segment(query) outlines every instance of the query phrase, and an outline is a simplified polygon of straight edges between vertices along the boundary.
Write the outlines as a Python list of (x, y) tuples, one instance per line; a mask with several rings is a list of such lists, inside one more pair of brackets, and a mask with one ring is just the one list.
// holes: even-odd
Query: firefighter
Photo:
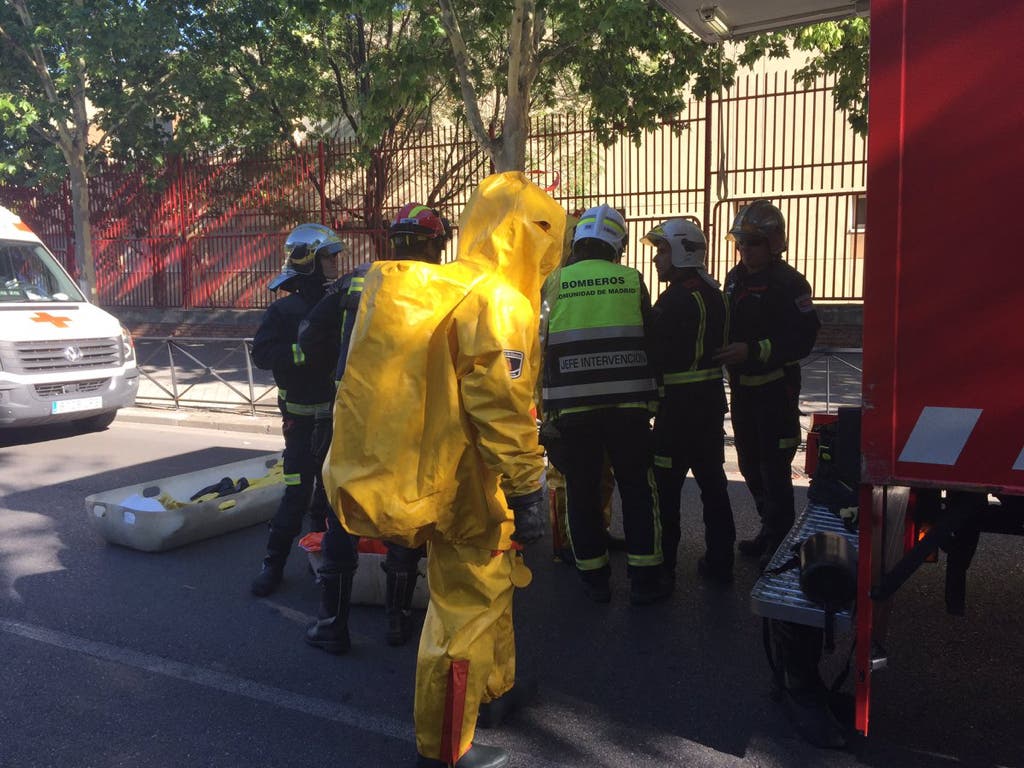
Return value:
[(669, 284), (653, 306), (649, 337), (652, 365), (658, 378), (660, 399), (654, 429), (654, 472), (657, 480), (662, 529), (665, 579), (669, 585), (673, 585), (680, 534), (680, 497), (687, 473), (691, 470), (700, 489), (705, 529), (705, 554), (697, 562), (698, 573), (703, 579), (722, 584), (732, 583), (735, 528), (724, 468), (724, 415), (727, 410), (722, 368), (711, 357), (726, 341), (726, 306), (719, 285), (705, 270), (706, 240), (700, 229), (692, 222), (678, 217), (664, 222), (648, 232), (643, 242), (657, 249), (654, 261), (659, 280)]
[(543, 410), (560, 437), (558, 465), (565, 477), (569, 533), (575, 564), (591, 600), (606, 604), (611, 598), (608, 540), (601, 510), (600, 487), (605, 455), (609, 458), (621, 497), (632, 605), (650, 604), (668, 595), (660, 578), (662, 556), (657, 497), (651, 465), (650, 409), (658, 394), (647, 356), (645, 328), (650, 311), (650, 297), (639, 271), (619, 264), (626, 242), (626, 225), (621, 213), (605, 204), (586, 210), (574, 230), (571, 260), (551, 278), (556, 284), (545, 290), (553, 297), (546, 331), (543, 396)]
[(287, 295), (274, 301), (265, 312), (253, 341), (252, 358), (256, 367), (272, 370), (277, 388), (285, 446), (283, 454), (285, 489), (279, 508), (270, 522), (266, 554), (260, 574), (252, 581), (251, 590), (255, 596), (268, 596), (282, 581), (284, 567), (294, 539), (301, 531), (303, 518), (308, 508), (316, 530), (323, 530), (329, 510), (319, 477), (318, 450), (329, 438), (331, 402), (333, 398), (332, 361), (307, 360), (297, 342), (299, 325), (308, 312), (324, 295), (326, 282), (338, 277), (338, 260), (344, 246), (334, 231), (320, 224), (306, 223), (295, 228), (285, 241), (285, 260), (281, 272), (267, 286), (272, 291), (284, 290)]
[[(307, 643), (335, 654), (345, 653), (351, 648), (347, 622), (354, 573), (358, 565), (358, 537), (347, 534), (334, 514), (327, 516), (327, 529), (321, 543), (322, 563), (318, 570), (318, 581), (321, 587), (319, 619), (306, 632)], [(300, 346), (308, 359), (317, 355), (325, 355), (336, 361), (335, 384), (339, 383), (344, 373), (352, 331), (366, 274), (372, 262), (365, 262), (335, 281), (301, 324), (298, 338)], [(415, 203), (410, 203), (400, 208), (387, 233), (396, 260), (412, 260), (438, 264), (451, 234), (450, 224), (437, 210)], [(403, 645), (411, 638), (413, 630), (411, 607), (418, 574), (418, 562), (426, 554), (422, 547), (411, 548), (396, 544), (387, 544), (387, 554), (382, 566), (386, 573), (385, 610), (387, 619), (386, 642), (393, 646)], [(324, 445), (318, 466), (323, 464), (328, 446)]]
[(419, 767), (502, 768), (510, 763), (506, 750), (473, 743), (479, 706), (515, 697), (515, 647), (511, 612), (513, 588), (529, 583), (529, 571), (512, 545), (536, 542), (548, 527), (543, 458), (531, 405), (539, 365), (538, 318), (541, 280), (559, 263), (566, 213), (545, 193), (519, 172), (490, 175), (474, 193), (461, 216), (458, 256), (453, 263), (437, 265), (406, 261), (376, 263), (367, 275), (345, 374), (338, 389), (334, 420), (347, 426), (335, 436), (324, 472), (333, 503), (347, 531), (415, 546), (426, 542), (430, 600), (418, 650), (414, 709)]
[(763, 569), (791, 527), (795, 516), (791, 465), (801, 438), (798, 401), (801, 383), (800, 360), (812, 351), (820, 325), (809, 284), (801, 274), (781, 258), (787, 248), (786, 225), (782, 212), (769, 201), (761, 198), (739, 209), (728, 235), (736, 243), (741, 260), (726, 277), (725, 292), (729, 315), (729, 343), (719, 350), (713, 360), (727, 367), (731, 393), (731, 415), (740, 470), (754, 499), (762, 526), (753, 538), (740, 541), (737, 548), (742, 555), (759, 559)]

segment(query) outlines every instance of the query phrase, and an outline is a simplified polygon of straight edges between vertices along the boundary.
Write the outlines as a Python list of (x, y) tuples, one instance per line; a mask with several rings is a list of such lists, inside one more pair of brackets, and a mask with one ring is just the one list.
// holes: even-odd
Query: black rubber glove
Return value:
[(550, 526), (548, 504), (548, 491), (546, 482), (543, 482), (541, 488), (534, 492), (524, 495), (507, 498), (508, 505), (512, 510), (514, 515), (515, 529), (511, 537), (513, 541), (526, 546), (534, 543), (540, 540)]

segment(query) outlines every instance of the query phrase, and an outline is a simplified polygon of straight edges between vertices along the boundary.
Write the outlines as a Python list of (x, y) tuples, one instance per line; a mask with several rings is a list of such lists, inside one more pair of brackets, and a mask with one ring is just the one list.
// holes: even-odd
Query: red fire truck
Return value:
[[(726, 0), (701, 6), (680, 0), (661, 2), (704, 39), (721, 39), (870, 10), (871, 28), (868, 229), (865, 262), (860, 489), (856, 612), (846, 617), (856, 635), (856, 728), (868, 733), (872, 668), (880, 664), (888, 599), (935, 549), (958, 539), (948, 558), (946, 601), (952, 613), (962, 609), (962, 579), (980, 532), (1024, 533), (1024, 338), (1018, 281), (1024, 274), (1014, 221), (1021, 215), (1018, 193), (1024, 174), (1022, 127), (1024, 78), (1018, 50), (1024, 35), (1024, 4), (1018, 0), (991, 0), (977, 4), (940, 0), (871, 0), (870, 4), (832, 0)], [(800, 611), (773, 613), (786, 599), (754, 594), (764, 616), (793, 619)], [(802, 521), (812, 530), (817, 523), (804, 514)]]

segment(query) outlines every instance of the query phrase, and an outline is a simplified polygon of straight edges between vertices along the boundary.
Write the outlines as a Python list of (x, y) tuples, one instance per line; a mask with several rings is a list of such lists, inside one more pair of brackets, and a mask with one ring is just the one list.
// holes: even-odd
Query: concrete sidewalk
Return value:
[(117, 421), (122, 422), (166, 426), (200, 428), (227, 431), (266, 434), (280, 434), (281, 426), (280, 415), (275, 412), (259, 412), (255, 415), (231, 410), (223, 410), (210, 407), (184, 407), (177, 409), (171, 407), (156, 405), (138, 405), (134, 407), (121, 409), (118, 413)]

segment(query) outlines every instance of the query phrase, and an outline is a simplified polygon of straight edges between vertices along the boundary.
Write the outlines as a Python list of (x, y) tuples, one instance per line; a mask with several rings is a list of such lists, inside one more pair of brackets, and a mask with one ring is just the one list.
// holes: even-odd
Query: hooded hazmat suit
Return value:
[(506, 499), (534, 495), (543, 483), (544, 466), (532, 409), (536, 378), (540, 370), (538, 316), (542, 281), (561, 261), (566, 214), (545, 192), (516, 171), (487, 177), (475, 191), (462, 214), (457, 260), (443, 266), (407, 261), (377, 263), (367, 274), (346, 368), (335, 402), (334, 421), (347, 427), (337, 433), (324, 469), (325, 483), (342, 525), (353, 534), (392, 540), (412, 547), (427, 542), (430, 601), (419, 647), (414, 711), (419, 755), (453, 763), (472, 745), (479, 703), (497, 698), (513, 687), (515, 668), (511, 608), (514, 578), (522, 586), (529, 574), (511, 549), (513, 516)]

